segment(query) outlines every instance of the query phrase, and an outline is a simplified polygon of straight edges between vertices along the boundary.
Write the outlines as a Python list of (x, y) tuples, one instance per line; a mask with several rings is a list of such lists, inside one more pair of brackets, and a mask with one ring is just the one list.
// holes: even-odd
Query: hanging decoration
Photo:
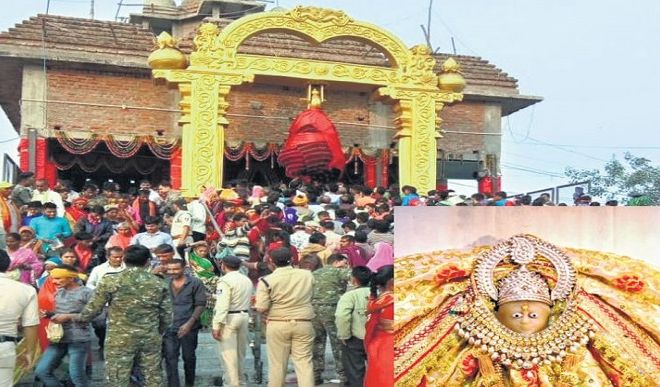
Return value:
[(159, 167), (160, 163), (155, 163), (153, 158), (145, 157), (134, 157), (130, 159), (120, 159), (108, 157), (98, 154), (92, 153), (85, 155), (76, 155), (68, 153), (55, 153), (50, 156), (51, 164), (60, 171), (68, 170), (76, 166), (87, 173), (92, 173), (104, 168), (115, 174), (119, 174), (129, 170), (135, 170), (142, 175), (148, 175), (152, 173)]
[(180, 147), (180, 138), (174, 137), (150, 136), (120, 135), (98, 135), (86, 132), (76, 132), (72, 134), (62, 130), (54, 131), (54, 136), (62, 147), (69, 153), (77, 155), (83, 155), (88, 154), (94, 150), (100, 142), (104, 142), (107, 147), (114, 156), (123, 159), (132, 158), (145, 144), (157, 158), (165, 160), (170, 160), (174, 151)]
[(121, 139), (112, 135), (108, 135), (105, 141), (106, 146), (107, 146), (111, 153), (117, 157), (124, 159), (134, 156), (140, 149), (142, 147), (142, 143), (141, 138), (136, 137), (132, 136), (128, 138)]
[(275, 157), (279, 152), (279, 145), (272, 143), (233, 142), (228, 142), (226, 143), (224, 155), (228, 160), (235, 162), (244, 158), (246, 162), (246, 170), (249, 170), (250, 166), (250, 160), (253, 159), (260, 162), (271, 158), (271, 168), (274, 168), (274, 161)]
[(154, 155), (160, 159), (171, 160), (175, 151), (180, 150), (180, 138), (174, 137), (163, 137), (159, 136), (157, 137), (151, 136), (147, 139), (146, 143), (149, 148)]
[(368, 188), (373, 188), (377, 185), (376, 176), (376, 170), (379, 158), (379, 149), (353, 147), (348, 150), (348, 157), (346, 162), (347, 166), (352, 161), (354, 165), (354, 174), (358, 175), (358, 161), (363, 162), (363, 177), (364, 183)]
[(55, 132), (55, 137), (66, 151), (73, 154), (86, 154), (92, 151), (97, 146), (100, 141), (100, 137), (92, 133), (80, 133), (80, 136), (73, 137), (68, 135), (66, 131), (60, 130)]

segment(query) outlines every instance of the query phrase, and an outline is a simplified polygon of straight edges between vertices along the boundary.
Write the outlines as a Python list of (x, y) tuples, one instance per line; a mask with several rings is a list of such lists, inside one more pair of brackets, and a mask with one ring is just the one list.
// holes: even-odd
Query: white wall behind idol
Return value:
[(561, 247), (571, 247), (609, 252), (649, 262), (660, 268), (660, 252), (657, 231), (660, 225), (660, 207), (395, 207), (396, 226), (394, 248), (396, 257), (417, 253), (449, 249), (468, 249), (474, 246), (491, 244), (519, 233), (530, 233)]

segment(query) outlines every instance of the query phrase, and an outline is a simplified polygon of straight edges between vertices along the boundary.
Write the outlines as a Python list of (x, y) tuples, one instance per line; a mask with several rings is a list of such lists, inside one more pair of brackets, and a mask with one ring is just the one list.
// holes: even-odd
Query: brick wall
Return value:
[[(178, 96), (177, 90), (169, 90), (163, 86), (157, 86), (148, 75), (138, 75), (57, 69), (49, 69), (48, 74), (48, 100), (81, 102), (95, 104), (123, 105), (167, 109), (176, 108)], [(125, 109), (103, 106), (88, 106), (54, 103), (48, 105), (48, 128), (59, 126), (62, 130), (73, 131), (90, 131), (100, 134), (117, 133), (153, 135), (156, 130), (163, 130), (165, 135), (180, 135), (180, 130), (176, 122), (179, 113), (140, 109)]]
[[(272, 142), (283, 143), (293, 118), (306, 108), (306, 88), (287, 87), (263, 84), (247, 84), (232, 88), (229, 98), (228, 118), (230, 123), (226, 131), (226, 141)], [(51, 69), (48, 73), (48, 99), (92, 103), (177, 109), (178, 91), (156, 84), (147, 74), (143, 75), (92, 72), (58, 69)], [(179, 113), (97, 106), (82, 106), (50, 103), (48, 110), (48, 127), (60, 126), (64, 130), (81, 130), (99, 133), (153, 134), (157, 130), (163, 130), (166, 135), (180, 135), (180, 129), (176, 123)], [(394, 134), (394, 129), (359, 126), (341, 122), (392, 126), (393, 113), (387, 107), (374, 109), (368, 93), (355, 91), (342, 91), (329, 87), (326, 91), (326, 101), (322, 107), (336, 125), (343, 145), (384, 148), (388, 146)], [(474, 102), (462, 102), (444, 108), (441, 113), (444, 129), (467, 132), (500, 132), (499, 105)], [(470, 153), (474, 150), (481, 150), (485, 153), (499, 153), (500, 137), (446, 133), (439, 143), (439, 148), (450, 154)]]
[[(501, 112), (499, 105), (474, 102), (461, 102), (454, 105), (446, 106), (441, 112), (441, 116), (443, 120), (441, 127), (448, 131), (455, 131), (477, 133), (500, 133), (500, 120), (499, 115)], [(487, 135), (475, 134), (477, 135), (452, 133), (445, 133), (443, 137), (439, 140), (438, 147), (443, 150), (446, 154), (461, 154), (465, 153), (470, 154), (475, 150), (480, 150), (485, 153), (499, 152), (499, 144), (501, 140), (500, 136)], [(493, 143), (497, 143), (497, 147), (493, 147)]]
[[(281, 86), (254, 84), (233, 88), (229, 96), (228, 119), (230, 123), (226, 132), (226, 141), (250, 141), (283, 143), (286, 138), (290, 124), (297, 114), (306, 109), (306, 88), (285, 88)], [(354, 144), (364, 145), (372, 143), (373, 130), (386, 130), (390, 139), (394, 133), (394, 129), (374, 129), (363, 126), (346, 124), (345, 123), (369, 124), (369, 97), (367, 93), (333, 90), (329, 88), (325, 92), (326, 101), (323, 105), (324, 110), (335, 124), (339, 133), (342, 145), (347, 146)]]

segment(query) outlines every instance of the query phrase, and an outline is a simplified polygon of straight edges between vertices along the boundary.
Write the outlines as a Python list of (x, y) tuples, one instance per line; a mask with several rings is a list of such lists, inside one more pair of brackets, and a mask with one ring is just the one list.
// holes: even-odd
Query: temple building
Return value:
[[(311, 7), (266, 10), (263, 2), (231, 0), (184, 0), (179, 6), (172, 0), (145, 0), (141, 14), (132, 14), (126, 23), (39, 14), (0, 34), (0, 104), (20, 137), (20, 169), (35, 171), (38, 177), (71, 179), (78, 188), (90, 176), (97, 181), (112, 179), (125, 187), (140, 179), (167, 180), (193, 195), (201, 185), (226, 185), (241, 179), (268, 185), (287, 178), (277, 159), (295, 117), (307, 108), (311, 89), (323, 91), (322, 108), (337, 129), (347, 163), (340, 179), (369, 186), (411, 183), (423, 189), (446, 187), (447, 179), (476, 179), (499, 176), (502, 118), (542, 100), (538, 97), (520, 95), (516, 79), (479, 57), (429, 53), (423, 45), (402, 50), (400, 40), (375, 25), (355, 21), (342, 12)], [(183, 53), (183, 63), (168, 65), (149, 63), (151, 52), (169, 49)], [(466, 86), (442, 84), (457, 74), (461, 74)], [(209, 134), (209, 147), (199, 145), (204, 132)], [(210, 116), (209, 130), (205, 132), (203, 118)], [(208, 177), (201, 170), (211, 166)], [(433, 101), (421, 106), (428, 95)], [(171, 35), (171, 44), (162, 43)]]

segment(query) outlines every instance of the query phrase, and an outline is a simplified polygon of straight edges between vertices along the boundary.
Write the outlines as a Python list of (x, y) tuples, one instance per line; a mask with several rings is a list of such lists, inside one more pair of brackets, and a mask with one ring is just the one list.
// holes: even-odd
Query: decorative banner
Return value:
[(82, 132), (77, 132), (74, 134), (69, 134), (65, 131), (54, 131), (54, 137), (67, 152), (79, 155), (88, 154), (93, 151), (100, 142), (104, 142), (112, 154), (119, 158), (126, 159), (134, 156), (145, 144), (158, 159), (169, 160), (174, 150), (180, 146), (180, 138), (174, 137), (166, 137), (123, 135), (97, 135), (92, 133)]

